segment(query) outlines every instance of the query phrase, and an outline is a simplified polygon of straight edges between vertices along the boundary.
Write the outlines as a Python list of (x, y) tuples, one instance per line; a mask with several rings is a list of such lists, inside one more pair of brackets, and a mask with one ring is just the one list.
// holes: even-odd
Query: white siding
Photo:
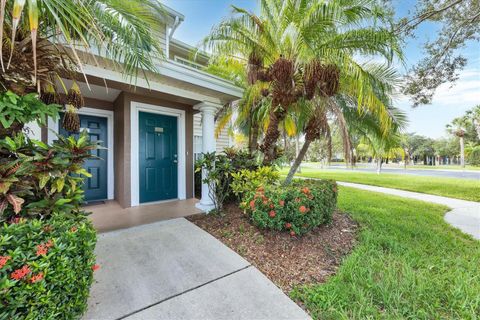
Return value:
[[(201, 146), (202, 148), (201, 142), (202, 132), (201, 117), (201, 113), (194, 114), (194, 153), (201, 153)], [(216, 141), (216, 152), (222, 152), (226, 148), (230, 146), (230, 140), (228, 134), (228, 128), (225, 127), (221, 132), (219, 136)]]

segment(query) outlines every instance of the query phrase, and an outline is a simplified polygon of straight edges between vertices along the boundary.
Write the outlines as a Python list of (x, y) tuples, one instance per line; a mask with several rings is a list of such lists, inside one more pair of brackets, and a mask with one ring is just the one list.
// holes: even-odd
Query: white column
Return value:
[[(221, 106), (216, 104), (205, 102), (195, 105), (194, 109), (200, 110), (202, 115), (202, 153), (207, 153), (216, 151), (215, 128), (215, 121), (214, 117), (216, 112)], [(214, 208), (214, 204), (210, 196), (210, 192), (208, 184), (202, 182), (202, 197), (199, 203), (197, 203), (196, 207), (208, 213), (210, 211)], [(202, 173), (202, 181), (208, 173), (204, 170)]]

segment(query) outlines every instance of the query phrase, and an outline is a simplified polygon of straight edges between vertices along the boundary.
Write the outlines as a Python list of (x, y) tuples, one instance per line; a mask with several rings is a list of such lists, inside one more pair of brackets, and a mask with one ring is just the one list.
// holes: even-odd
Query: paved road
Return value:
[[(471, 171), (451, 170), (429, 169), (409, 169), (405, 170), (403, 169), (383, 168), (382, 171), (384, 173), (388, 173), (404, 175), (430, 176), (435, 177), (459, 178), (466, 179), (475, 179), (480, 181), (480, 171)], [(358, 167), (354, 169), (348, 169), (344, 166), (337, 166), (333, 165), (329, 167), (324, 167), (324, 169), (335, 170), (343, 170), (365, 172), (370, 172), (375, 173), (377, 169), (369, 167)], [(315, 168), (319, 168), (321, 167), (309, 164), (305, 164), (301, 166)]]
[(480, 203), (476, 202), (450, 198), (439, 196), (394, 189), (360, 184), (343, 182), (338, 182), (339, 185), (388, 194), (424, 201), (448, 206), (452, 209), (444, 217), (445, 221), (451, 225), (459, 229), (463, 232), (472, 236), (476, 239), (480, 239)]

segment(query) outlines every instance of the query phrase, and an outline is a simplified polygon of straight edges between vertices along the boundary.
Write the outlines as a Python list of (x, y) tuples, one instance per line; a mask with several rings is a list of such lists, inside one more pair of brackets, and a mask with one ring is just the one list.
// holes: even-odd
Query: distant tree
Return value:
[(466, 129), (468, 122), (467, 118), (465, 116), (463, 117), (456, 118), (451, 122), (452, 123), (447, 125), (447, 131), (451, 134), (459, 138), (460, 148), (460, 162), (462, 167), (465, 167), (465, 137)]
[(407, 76), (404, 93), (410, 96), (414, 106), (431, 103), (433, 95), (439, 86), (444, 83), (453, 83), (458, 79), (459, 73), (467, 63), (467, 59), (458, 52), (470, 42), (478, 42), (480, 38), (480, 1), (476, 0), (417, 0), (417, 4), (411, 16), (401, 18), (396, 27), (397, 33), (414, 37), (418, 26), (426, 22), (434, 23), (440, 27), (440, 32), (430, 35), (433, 37), (424, 44), (424, 56), (418, 63), (411, 68)]

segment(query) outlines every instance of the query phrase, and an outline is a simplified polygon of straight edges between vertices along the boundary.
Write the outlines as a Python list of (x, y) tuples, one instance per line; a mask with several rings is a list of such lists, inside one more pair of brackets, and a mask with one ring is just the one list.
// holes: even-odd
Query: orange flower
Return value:
[(273, 210), (272, 209), (269, 213), (269, 216), (272, 218), (274, 218), (276, 215), (275, 211)]
[(271, 210), (272, 209), (274, 208), (274, 204), (272, 202), (270, 205)]
[(309, 210), (304, 206), (303, 205), (299, 207), (299, 211), (302, 213), (305, 213)]
[(0, 269), (3, 268), (8, 261), (9, 260), (11, 259), (11, 256), (0, 256)]
[(25, 276), (31, 272), (30, 268), (26, 265), (19, 269), (18, 269), (11, 273), (11, 278), (15, 280), (20, 280), (25, 277)]
[(280, 200), (279, 202), (280, 206), (282, 206), (283, 207), (285, 203), (285, 201), (284, 200)]
[(303, 189), (302, 187), (302, 191), (305, 195), (306, 194), (310, 193), (310, 191), (308, 187), (304, 187)]
[(45, 247), (49, 248), (53, 246), (53, 243), (51, 239), (49, 240), (45, 243)]
[(48, 247), (45, 245), (41, 244), (36, 246), (37, 249), (36, 254), (38, 256), (42, 255), (46, 255), (48, 251)]
[(33, 275), (29, 280), (31, 283), (35, 283), (42, 280), (44, 276), (42, 272), (38, 273), (37, 275)]
[(251, 200), (249, 204), (251, 209), (254, 210), (255, 206), (255, 201), (253, 200)]
[(72, 226), (74, 227), (71, 227), (70, 231), (72, 232), (76, 232), (78, 230), (76, 226)]
[(257, 188), (257, 191), (260, 192), (264, 192), (264, 188), (265, 187), (261, 186)]
[(100, 269), (100, 265), (96, 264), (91, 267), (93, 271), (95, 271), (99, 269)]

